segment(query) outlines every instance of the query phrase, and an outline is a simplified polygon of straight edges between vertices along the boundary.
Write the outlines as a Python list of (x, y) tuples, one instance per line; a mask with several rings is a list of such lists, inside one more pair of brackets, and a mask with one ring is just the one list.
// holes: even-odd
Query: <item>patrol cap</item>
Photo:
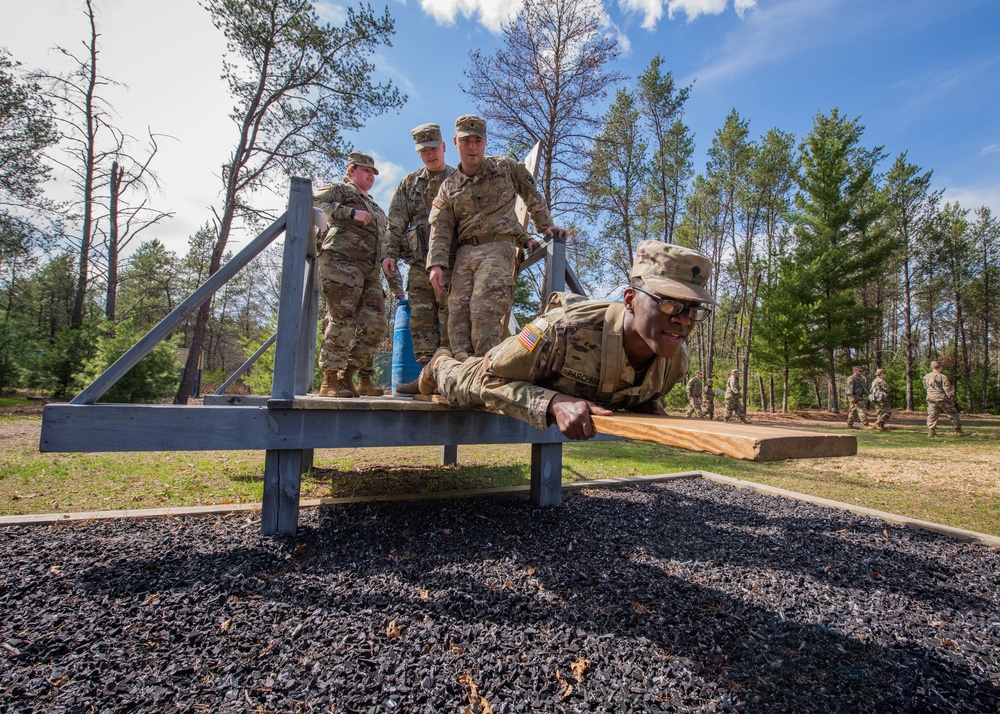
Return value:
[(351, 152), (348, 156), (348, 166), (354, 165), (373, 169), (375, 175), (379, 174), (372, 157), (366, 154), (359, 152)]
[(732, 369), (731, 372), (731, 374), (739, 374), (741, 370), (737, 369)]
[(440, 125), (432, 123), (425, 123), (414, 128), (411, 132), (414, 142), (416, 150), (420, 150), (426, 148), (435, 148), (439, 147), (442, 141), (442, 137)]
[(853, 370), (857, 372), (863, 372), (863, 370), (861, 366), (859, 366), (855, 365), (854, 367), (853, 365)]
[(459, 117), (455, 123), (456, 137), (461, 138), (467, 136), (477, 136), (486, 139), (486, 123), (482, 118), (476, 115), (466, 114)]
[(712, 270), (712, 262), (708, 257), (696, 250), (655, 240), (644, 240), (638, 244), (629, 278), (641, 278), (646, 285), (662, 296), (676, 299), (695, 301), (710, 305), (716, 304), (706, 287)]

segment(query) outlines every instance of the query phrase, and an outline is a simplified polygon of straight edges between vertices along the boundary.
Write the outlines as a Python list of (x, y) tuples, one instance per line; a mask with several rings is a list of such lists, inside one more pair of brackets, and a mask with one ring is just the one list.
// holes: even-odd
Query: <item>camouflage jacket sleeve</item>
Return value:
[(405, 234), (410, 222), (410, 208), (408, 198), (407, 181), (409, 177), (405, 177), (397, 187), (391, 201), (388, 213), (388, 230), (385, 235), (381, 252), (383, 258), (399, 259), (405, 257)]
[(446, 188), (449, 182), (446, 180), (441, 186), (437, 195), (433, 200), (429, 216), (429, 222), (431, 227), (426, 265), (428, 271), (432, 266), (450, 267), (450, 260), (452, 245), (456, 227), (456, 218), (453, 205), (447, 195)]
[(537, 233), (543, 233), (553, 225), (549, 211), (533, 177), (523, 163), (516, 163), (514, 170), (514, 180), (517, 193), (524, 201)]
[(336, 184), (320, 187), (314, 195), (313, 200), (314, 206), (324, 211), (328, 216), (331, 221), (338, 220), (349, 220), (352, 207), (343, 205), (344, 198), (343, 189), (343, 184)]

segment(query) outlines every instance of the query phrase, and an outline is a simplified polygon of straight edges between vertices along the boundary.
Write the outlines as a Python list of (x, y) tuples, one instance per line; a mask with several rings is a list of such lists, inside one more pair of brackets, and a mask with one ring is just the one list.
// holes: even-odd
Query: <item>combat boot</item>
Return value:
[(876, 422), (874, 426), (875, 429), (881, 431), (886, 431), (885, 427), (884, 426), (881, 422)]
[(412, 395), (420, 394), (419, 387), (419, 377), (411, 382), (400, 384), (394, 389), (397, 394)]
[(356, 396), (339, 375), (342, 374), (331, 370), (324, 370), (324, 377), (319, 391), (319, 395), (325, 397), (347, 398)]
[(343, 396), (350, 397), (358, 398), (360, 395), (354, 384), (354, 377), (356, 369), (350, 367), (337, 373), (338, 378), (344, 383), (344, 387), (351, 393)]
[(434, 354), (431, 360), (422, 369), (418, 381), (419, 390), (422, 395), (430, 395), (435, 393), (437, 389), (437, 380), (435, 372), (436, 367), (442, 359), (452, 358), (451, 352), (445, 348), (439, 348)]
[(373, 384), (370, 373), (359, 374), (359, 382), (357, 388), (357, 390), (360, 396), (373, 397), (378, 397), (383, 396), (384, 390)]
[(963, 437), (971, 435), (971, 433), (970, 432), (966, 432), (961, 429), (961, 427), (956, 427), (955, 432), (955, 436), (958, 437)]
[(928, 436), (931, 437), (935, 437), (937, 436), (935, 428), (929, 428), (928, 431)]

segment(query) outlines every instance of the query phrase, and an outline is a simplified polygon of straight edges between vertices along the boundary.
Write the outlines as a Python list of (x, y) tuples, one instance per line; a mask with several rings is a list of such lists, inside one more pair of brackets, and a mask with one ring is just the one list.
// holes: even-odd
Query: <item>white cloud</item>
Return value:
[[(767, 6), (752, 13), (738, 29), (730, 33), (716, 56), (684, 81), (688, 83), (696, 79), (702, 88), (716, 80), (722, 79), (731, 80), (760, 66), (792, 56), (806, 49), (815, 49), (831, 42), (834, 36), (827, 30), (835, 16), (841, 0), (790, 0)], [(748, 7), (756, 7), (756, 0), (736, 0), (736, 11), (742, 15)]]
[(980, 156), (986, 156), (1000, 152), (1000, 144), (991, 144), (984, 147), (980, 150)]
[(492, 32), (499, 32), (502, 23), (515, 16), (522, 4), (522, 0), (420, 0), (420, 6), (422, 10), (436, 19), (439, 24), (452, 25), (459, 14), (467, 18), (477, 18), (480, 23)]
[[(643, 15), (642, 28), (653, 31), (663, 16), (664, 6), (666, 7), (668, 19), (673, 19), (680, 13), (684, 13), (689, 23), (701, 15), (717, 15), (723, 13), (729, 4), (729, 0), (619, 0), (620, 7), (624, 10)], [(757, 0), (733, 0), (733, 7), (737, 14), (742, 18), (747, 10), (756, 6)]]
[(976, 185), (949, 187), (944, 190), (944, 201), (957, 202), (964, 208), (974, 210), (982, 206), (988, 207), (994, 215), (1000, 215), (1000, 186), (993, 184), (986, 185)]

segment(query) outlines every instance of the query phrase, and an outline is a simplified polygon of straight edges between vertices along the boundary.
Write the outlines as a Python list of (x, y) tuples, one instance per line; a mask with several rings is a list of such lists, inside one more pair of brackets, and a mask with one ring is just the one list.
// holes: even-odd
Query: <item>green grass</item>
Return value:
[[(923, 427), (904, 424), (889, 433), (856, 430), (860, 455), (851, 458), (801, 460), (758, 464), (632, 441), (571, 443), (564, 447), (564, 482), (701, 470), (1000, 536), (1000, 420), (981, 420), (970, 427), (973, 436), (958, 440), (942, 429), (943, 436), (929, 440)], [(261, 502), (264, 452), (237, 451), (88, 454), (44, 454), (37, 452), (40, 416), (0, 416), (0, 515)], [(302, 498), (422, 493), (527, 485), (530, 479), (530, 445), (483, 445), (459, 447), (459, 467), (439, 467), (440, 447), (316, 450), (313, 472), (303, 476)], [(816, 429), (843, 434), (842, 425)]]

